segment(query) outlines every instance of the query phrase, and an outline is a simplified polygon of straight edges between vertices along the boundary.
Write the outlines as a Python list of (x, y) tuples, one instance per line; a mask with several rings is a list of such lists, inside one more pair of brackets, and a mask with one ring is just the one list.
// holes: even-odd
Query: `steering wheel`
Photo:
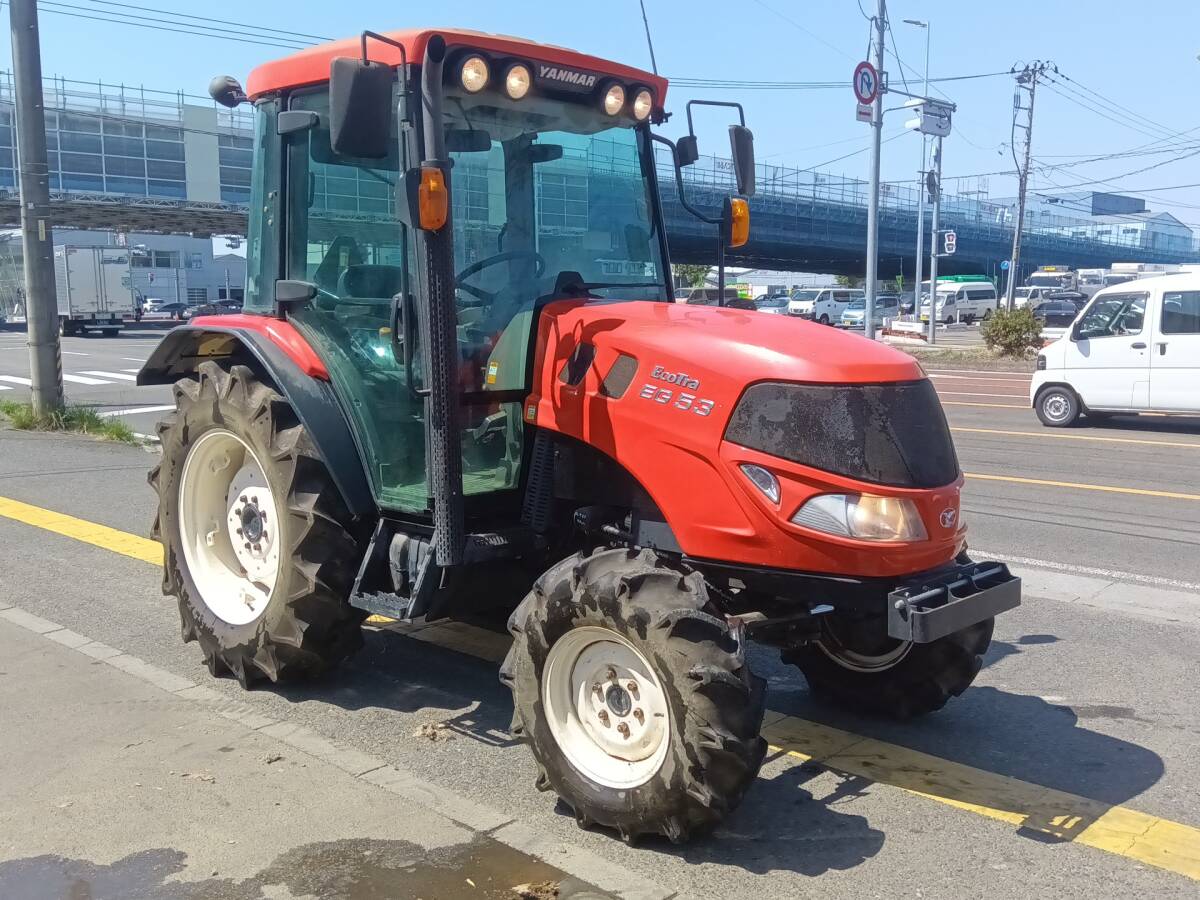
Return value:
[(496, 298), (496, 292), (487, 291), (477, 286), (464, 283), (464, 280), (486, 268), (505, 262), (521, 259), (528, 259), (533, 261), (535, 265), (534, 277), (540, 277), (544, 274), (546, 266), (545, 260), (539, 253), (532, 251), (505, 251), (478, 261), (467, 266), (456, 275), (456, 286), (476, 298), (487, 303), (493, 303)]

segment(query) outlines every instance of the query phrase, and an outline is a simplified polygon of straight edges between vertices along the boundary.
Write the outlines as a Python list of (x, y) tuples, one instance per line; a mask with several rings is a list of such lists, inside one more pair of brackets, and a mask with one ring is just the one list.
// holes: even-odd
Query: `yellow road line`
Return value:
[(1032, 408), (1027, 404), (1022, 405), (1004, 404), (986, 403), (959, 401), (942, 401), (942, 406), (960, 406), (973, 407), (1014, 409), (1028, 410)]
[(160, 543), (122, 531), (0, 496), (0, 516), (49, 531), (129, 557), (160, 566), (163, 559), (162, 547)]
[(1120, 494), (1200, 501), (1200, 494), (1195, 494), (1167, 491), (1060, 481), (964, 472), (966, 478), (973, 479), (1075, 489)]
[(961, 427), (954, 426), (949, 429), (954, 432), (1042, 438), (1109, 443), (1134, 444), (1187, 448), (1200, 450), (1200, 442), (1191, 443), (1187, 442), (1128, 438), (1124, 438), (1044, 432), (1033, 432), (979, 428)]
[[(1085, 845), (1200, 881), (1200, 829), (1133, 810), (967, 766), (953, 761), (769, 710), (764, 719), (763, 734), (774, 752), (905, 791), (911, 794), (1023, 829), (1044, 833), (1058, 840)], [(1, 516), (154, 564), (161, 563), (161, 549), (158, 543), (111, 528), (0, 497)], [(482, 659), (499, 662), (507, 650), (509, 636), (457, 622), (412, 625), (372, 616), (371, 621), (400, 634)]]

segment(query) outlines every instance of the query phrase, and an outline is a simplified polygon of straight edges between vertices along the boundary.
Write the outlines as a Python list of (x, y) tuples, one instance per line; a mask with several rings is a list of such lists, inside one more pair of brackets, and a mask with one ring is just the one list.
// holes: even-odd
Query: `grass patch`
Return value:
[(934, 365), (972, 365), (991, 370), (1000, 371), (1032, 372), (1035, 368), (1035, 358), (1025, 359), (1005, 357), (984, 348), (948, 349), (892, 344), (894, 348), (905, 352), (921, 361)]
[(30, 402), (0, 401), (0, 411), (14, 428), (21, 430), (66, 432), (86, 434), (121, 443), (140, 444), (140, 440), (126, 423), (115, 418), (100, 416), (92, 406), (68, 406), (41, 416), (36, 415)]

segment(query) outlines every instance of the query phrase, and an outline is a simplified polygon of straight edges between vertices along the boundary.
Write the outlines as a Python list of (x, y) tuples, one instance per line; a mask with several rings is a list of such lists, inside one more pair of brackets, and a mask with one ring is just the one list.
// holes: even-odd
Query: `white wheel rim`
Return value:
[(883, 671), (892, 668), (907, 656), (913, 645), (911, 641), (897, 641), (893, 647), (881, 653), (865, 653), (852, 649), (844, 644), (827, 624), (822, 627), (823, 637), (815, 644), (830, 660), (851, 671), (867, 673)]
[(655, 672), (643, 654), (625, 638), (606, 628), (583, 625), (566, 633), (552, 646), (543, 671), (541, 687), (543, 706), (552, 735), (571, 765), (594, 783), (613, 789), (632, 789), (647, 782), (660, 770), (669, 748), (670, 720), (666, 696)]
[(228, 430), (216, 429), (206, 432), (189, 450), (180, 478), (178, 504), (179, 531), (184, 560), (203, 603), (218, 617), (230, 625), (246, 625), (258, 619), (267, 609), (278, 577), (281, 516), (261, 464), (248, 444)]
[(1058, 393), (1054, 393), (1045, 398), (1043, 402), (1043, 409), (1047, 417), (1054, 421), (1061, 421), (1065, 419), (1069, 413), (1069, 404), (1064, 396)]

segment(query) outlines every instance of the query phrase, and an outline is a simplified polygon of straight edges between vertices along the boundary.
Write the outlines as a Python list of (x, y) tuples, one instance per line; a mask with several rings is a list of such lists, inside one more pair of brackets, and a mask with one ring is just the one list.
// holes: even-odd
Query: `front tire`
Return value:
[(357, 650), (362, 644), (360, 625), (366, 614), (348, 605), (359, 552), (350, 516), (308, 434), (285, 399), (247, 367), (236, 365), (227, 370), (209, 360), (200, 365), (197, 377), (177, 381), (174, 390), (177, 412), (159, 426), (163, 460), (148, 476), (160, 499), (152, 534), (164, 545), (163, 593), (178, 598), (183, 641), (198, 640), (211, 674), (233, 674), (245, 688), (263, 676), (274, 682), (319, 675)]
[(823, 325), (830, 325), (830, 319), (827, 314), (822, 314), (819, 318), (819, 323)]
[(888, 638), (885, 616), (874, 616), (857, 619), (833, 613), (822, 617), (822, 634), (817, 641), (785, 650), (781, 658), (800, 667), (816, 699), (859, 712), (905, 719), (939, 710), (953, 697), (962, 694), (975, 678), (991, 640), (994, 623), (993, 617), (925, 645)]
[(1080, 414), (1080, 403), (1074, 392), (1068, 388), (1060, 386), (1054, 386), (1045, 389), (1038, 394), (1035, 405), (1036, 412), (1041, 422), (1048, 427), (1069, 427), (1076, 422)]
[(616, 549), (572, 557), (547, 570), (508, 621), (514, 642), (499, 675), (514, 696), (513, 737), (529, 745), (538, 765), (537, 788), (554, 791), (573, 810), (581, 827), (597, 824), (615, 829), (629, 842), (644, 834), (663, 834), (676, 844), (712, 827), (737, 806), (760, 768), (766, 748), (759, 732), (764, 712), (764, 682), (749, 672), (742, 641), (710, 601), (702, 576), (672, 568), (651, 551)]

